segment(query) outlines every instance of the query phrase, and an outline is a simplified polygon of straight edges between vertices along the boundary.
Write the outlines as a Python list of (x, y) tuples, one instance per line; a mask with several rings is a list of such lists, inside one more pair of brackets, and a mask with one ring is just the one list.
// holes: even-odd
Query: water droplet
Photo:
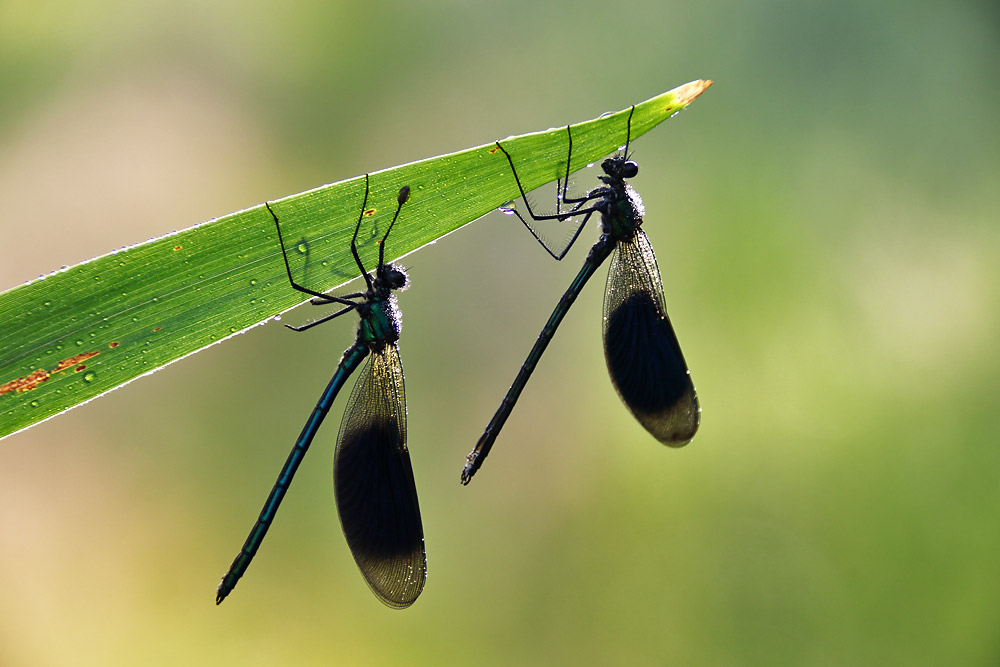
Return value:
[(137, 316), (133, 316), (132, 319), (133, 322), (137, 322), (139, 318)]
[(34, 408), (39, 406), (39, 402), (36, 400), (32, 400), (29, 405)]
[(253, 286), (255, 286), (257, 283), (256, 279), (251, 279), (250, 281), (250, 285)]
[(303, 240), (296, 246), (296, 250), (301, 254), (305, 254), (308, 249), (307, 243)]
[(75, 343), (78, 346), (82, 346), (84, 342), (83, 340), (76, 340)]
[(506, 215), (515, 215), (516, 203), (514, 200), (509, 200), (498, 207), (499, 211)]
[(44, 303), (43, 301), (43, 306), (46, 307), (52, 306), (50, 301), (45, 301)]
[(83, 380), (88, 383), (93, 382), (96, 378), (96, 373), (92, 371), (89, 371), (83, 374)]

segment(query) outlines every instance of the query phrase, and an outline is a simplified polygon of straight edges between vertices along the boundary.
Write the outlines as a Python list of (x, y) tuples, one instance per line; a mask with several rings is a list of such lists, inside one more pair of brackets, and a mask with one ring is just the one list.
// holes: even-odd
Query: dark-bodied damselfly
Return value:
[(395, 291), (407, 286), (407, 276), (402, 267), (384, 262), (384, 244), (411, 192), (408, 186), (400, 189), (394, 216), (379, 244), (378, 264), (373, 274), (367, 273), (357, 251), (357, 238), (369, 198), (369, 178), (366, 174), (364, 198), (350, 249), (368, 289), (336, 297), (301, 286), (293, 278), (276, 213), (266, 204), (276, 226), (289, 281), (294, 289), (312, 296), (312, 305), (339, 304), (342, 308), (307, 325), (289, 328), (300, 332), (354, 310), (361, 317), (355, 343), (344, 352), (337, 369), (300, 434), (244, 546), (217, 589), (217, 605), (231, 592), (256, 553), (301, 461), (342, 386), (367, 356), (368, 360), (353, 390), (344, 413), (334, 456), (334, 493), (342, 528), (357, 565), (375, 595), (389, 607), (404, 608), (413, 603), (422, 591), (426, 580), (426, 556), (417, 495), (406, 440), (406, 410), (403, 373), (397, 344), (401, 326)]
[[(498, 141), (497, 146), (507, 159), (531, 221), (560, 222), (582, 215), (581, 221), (562, 249), (551, 249), (545, 239), (512, 204), (503, 210), (516, 215), (555, 259), (562, 259), (593, 213), (601, 214), (602, 234), (590, 251), (581, 270), (557, 304), (498, 409), (466, 461), (461, 478), (466, 485), (481, 466), (551, 338), (585, 284), (607, 258), (612, 257), (605, 291), (603, 327), (605, 356), (611, 379), (621, 399), (641, 424), (661, 442), (677, 448), (692, 440), (700, 421), (700, 409), (692, 381), (667, 313), (661, 279), (651, 244), (642, 228), (644, 210), (640, 197), (625, 180), (637, 176), (638, 166), (628, 155), (633, 107), (628, 116), (625, 145), (621, 153), (603, 160), (601, 185), (576, 198), (567, 196), (572, 150), (572, 131), (567, 126), (568, 152), (565, 178), (557, 180), (557, 206), (555, 215), (534, 215), (510, 155)], [(562, 211), (563, 204), (572, 206)]]

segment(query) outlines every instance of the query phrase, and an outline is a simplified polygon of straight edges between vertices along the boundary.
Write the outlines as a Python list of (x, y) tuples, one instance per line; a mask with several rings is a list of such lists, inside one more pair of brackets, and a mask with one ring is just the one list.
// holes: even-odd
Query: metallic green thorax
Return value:
[(606, 210), (602, 211), (603, 233), (612, 237), (617, 241), (629, 240), (633, 237), (635, 230), (641, 227), (643, 220), (644, 208), (641, 198), (635, 190), (626, 184), (624, 188), (613, 188), (609, 187), (605, 206)]
[(388, 344), (398, 342), (401, 329), (401, 316), (396, 298), (391, 290), (404, 288), (406, 281), (406, 275), (403, 269), (395, 265), (388, 265), (378, 270), (366, 302), (358, 308), (360, 320), (356, 343), (366, 346), (370, 351), (381, 351)]

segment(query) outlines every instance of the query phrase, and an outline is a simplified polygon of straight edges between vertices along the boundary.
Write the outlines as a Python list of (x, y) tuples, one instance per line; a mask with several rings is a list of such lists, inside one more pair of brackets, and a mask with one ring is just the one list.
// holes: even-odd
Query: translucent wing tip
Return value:
[(410, 607), (417, 599), (423, 591), (426, 581), (426, 558), (421, 542), (420, 556), (417, 562), (403, 568), (403, 571), (390, 578), (374, 581), (366, 576), (366, 580), (373, 592), (380, 601), (391, 608), (398, 609), (404, 609)]

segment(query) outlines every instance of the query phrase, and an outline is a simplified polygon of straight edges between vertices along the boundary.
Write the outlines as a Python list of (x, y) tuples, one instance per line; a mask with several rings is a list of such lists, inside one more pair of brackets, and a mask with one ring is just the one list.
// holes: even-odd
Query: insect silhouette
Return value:
[[(628, 156), (633, 106), (628, 116), (625, 146), (620, 153), (602, 161), (601, 185), (578, 197), (567, 196), (572, 151), (572, 130), (567, 125), (568, 153), (565, 178), (557, 180), (556, 214), (536, 215), (532, 210), (511, 157), (499, 141), (495, 144), (507, 159), (528, 214), (532, 222), (565, 221), (575, 217), (581, 221), (563, 248), (553, 250), (543, 236), (513, 205), (503, 209), (516, 215), (545, 249), (556, 259), (561, 261), (593, 214), (601, 214), (601, 233), (577, 275), (552, 312), (500, 406), (467, 459), (460, 480), (467, 485), (483, 463), (553, 335), (585, 284), (604, 261), (611, 257), (604, 301), (603, 336), (606, 362), (614, 388), (636, 419), (659, 441), (673, 447), (682, 447), (693, 438), (700, 422), (700, 409), (694, 385), (667, 313), (661, 278), (652, 247), (642, 227), (644, 210), (641, 198), (626, 181), (638, 175), (638, 164)], [(562, 211), (563, 204), (572, 206)]]
[(257, 552), (298, 467), (341, 388), (364, 360), (368, 358), (349, 398), (339, 432), (334, 457), (334, 494), (343, 532), (358, 567), (375, 596), (389, 607), (404, 608), (412, 604), (423, 590), (426, 579), (426, 555), (417, 494), (407, 445), (406, 412), (403, 372), (397, 343), (402, 325), (394, 291), (406, 288), (409, 279), (401, 266), (384, 263), (385, 242), (411, 192), (407, 185), (399, 191), (395, 213), (379, 243), (378, 263), (373, 273), (367, 273), (357, 251), (357, 239), (368, 201), (370, 178), (365, 174), (365, 194), (350, 248), (367, 290), (335, 297), (300, 285), (293, 278), (276, 213), (266, 204), (275, 222), (290, 285), (296, 290), (312, 296), (312, 305), (342, 305), (342, 309), (303, 326), (289, 328), (300, 332), (354, 310), (360, 317), (356, 340), (344, 353), (335, 372), (301, 432), (247, 540), (217, 589), (217, 605), (231, 592)]

